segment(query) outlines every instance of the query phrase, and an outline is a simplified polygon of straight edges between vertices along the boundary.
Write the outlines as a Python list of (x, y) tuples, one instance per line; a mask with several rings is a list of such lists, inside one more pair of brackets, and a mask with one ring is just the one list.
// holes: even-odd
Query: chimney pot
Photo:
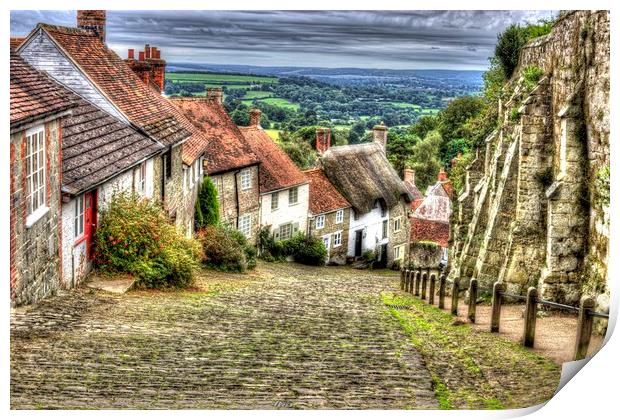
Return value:
[(100, 40), (105, 44), (106, 36), (106, 10), (77, 10), (77, 27), (83, 29), (89, 30), (95, 33)]
[(207, 100), (216, 102), (220, 104), (222, 103), (222, 96), (223, 96), (221, 87), (207, 87), (206, 92), (206, 98)]
[(443, 182), (447, 180), (447, 174), (444, 169), (445, 168), (441, 168), (438, 174), (438, 181)]
[(388, 129), (382, 121), (379, 125), (375, 125), (373, 128), (373, 139), (376, 143), (380, 144), (384, 153), (386, 152), (387, 136), (387, 131)]
[(319, 154), (323, 154), (330, 148), (331, 144), (331, 132), (330, 128), (324, 128), (320, 127), (316, 129), (316, 148)]
[(405, 169), (404, 170), (404, 180), (405, 182), (409, 182), (415, 185), (415, 171), (412, 169), (407, 168)]
[(249, 112), (250, 118), (250, 126), (255, 126), (260, 128), (260, 121), (262, 113), (259, 109), (255, 108), (251, 108)]
[(134, 49), (128, 49), (128, 59), (134, 59), (135, 55), (134, 56), (135, 52)]

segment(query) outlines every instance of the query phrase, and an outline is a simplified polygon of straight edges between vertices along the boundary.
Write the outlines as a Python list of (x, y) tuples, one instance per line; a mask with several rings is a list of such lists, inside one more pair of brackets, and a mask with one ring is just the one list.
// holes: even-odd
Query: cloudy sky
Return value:
[[(146, 43), (160, 47), (163, 58), (171, 62), (258, 65), (266, 66), (300, 66), (411, 69), (486, 69), (498, 33), (512, 23), (536, 22), (539, 18), (550, 18), (554, 13), (549, 11), (108, 11), (107, 44), (125, 58), (127, 48), (139, 48)], [(25, 36), (39, 21), (75, 27), (75, 11), (11, 11), (11, 36)]]

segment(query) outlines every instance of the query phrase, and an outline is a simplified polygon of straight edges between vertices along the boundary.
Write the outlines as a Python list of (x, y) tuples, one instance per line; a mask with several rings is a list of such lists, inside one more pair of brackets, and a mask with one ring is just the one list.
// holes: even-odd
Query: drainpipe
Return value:
[(238, 170), (234, 172), (234, 177), (236, 204), (236, 224), (235, 228), (238, 228), (240, 215), (240, 206), (239, 204), (240, 200), (238, 186), (238, 175), (240, 171), (241, 170)]

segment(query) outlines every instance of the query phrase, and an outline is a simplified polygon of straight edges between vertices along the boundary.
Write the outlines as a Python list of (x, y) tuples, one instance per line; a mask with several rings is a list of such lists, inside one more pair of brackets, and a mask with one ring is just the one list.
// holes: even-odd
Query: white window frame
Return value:
[(84, 194), (75, 197), (74, 210), (74, 219), (73, 228), (74, 240), (78, 240), (84, 236), (84, 231), (85, 219), (84, 221), (85, 213), (85, 198)]
[(323, 235), (322, 238), (323, 243), (324, 245), (329, 254), (329, 252), (331, 248), (331, 235)]
[(400, 232), (402, 229), (402, 217), (398, 216), (400, 217), (395, 218), (394, 221), (394, 232)]
[(247, 169), (243, 169), (240, 173), (240, 178), (241, 190), (247, 190), (251, 188), (251, 174), (250, 170), (246, 168)]
[(394, 261), (402, 260), (404, 257), (404, 245), (399, 245), (394, 247)]
[(184, 167), (183, 170), (183, 193), (186, 194), (188, 190), (188, 168)]
[(333, 234), (333, 238), (332, 245), (333, 243), (333, 248), (336, 248), (342, 245), (342, 231), (338, 231)]
[(316, 216), (315, 223), (315, 228), (316, 230), (320, 230), (324, 228), (325, 226), (325, 215), (318, 215), (320, 216)]
[[(289, 189), (289, 206), (296, 205), (299, 203), (299, 194), (298, 187), (294, 187)], [(292, 198), (294, 195), (295, 200), (293, 202)]]
[(238, 224), (238, 230), (248, 239), (251, 235), (251, 214), (244, 214), (240, 216), (239, 215)]
[[(271, 194), (271, 211), (274, 211), (278, 209), (279, 207), (279, 192), (275, 192)], [(274, 205), (275, 202), (275, 207)]]
[(382, 221), (382, 239), (387, 239), (389, 235), (389, 221), (386, 219)]
[[(46, 162), (45, 125), (40, 125), (29, 129), (25, 132), (26, 149), (26, 155), (24, 163), (24, 167), (26, 183), (26, 201), (27, 211), (26, 226), (30, 227), (50, 210), (46, 205)], [(36, 159), (36, 168), (33, 164)]]
[(343, 223), (344, 219), (344, 209), (339, 209), (341, 210), (337, 210), (335, 217), (335, 223), (338, 224)]
[(145, 195), (146, 191), (146, 162), (142, 162), (134, 171), (135, 186), (136, 192), (140, 193), (141, 195)]
[[(287, 240), (293, 237), (293, 224), (291, 223), (288, 223), (278, 226), (279, 240)], [(285, 229), (288, 228), (289, 232), (289, 236), (285, 236), (283, 233), (283, 229)]]

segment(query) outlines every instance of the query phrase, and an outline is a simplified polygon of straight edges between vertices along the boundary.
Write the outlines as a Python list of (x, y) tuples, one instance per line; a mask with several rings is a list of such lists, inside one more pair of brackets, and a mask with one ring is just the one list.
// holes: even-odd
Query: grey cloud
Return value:
[[(550, 17), (553, 13), (540, 11), (151, 11), (109, 11), (108, 16), (108, 43), (123, 57), (127, 48), (138, 48), (146, 42), (159, 47), (167, 61), (228, 64), (346, 67), (407, 68), (446, 68), (479, 69), (485, 68), (499, 32), (512, 23), (532, 22), (542, 17)], [(25, 35), (40, 21), (71, 26), (75, 25), (75, 11), (12, 11), (11, 16), (11, 35)]]

